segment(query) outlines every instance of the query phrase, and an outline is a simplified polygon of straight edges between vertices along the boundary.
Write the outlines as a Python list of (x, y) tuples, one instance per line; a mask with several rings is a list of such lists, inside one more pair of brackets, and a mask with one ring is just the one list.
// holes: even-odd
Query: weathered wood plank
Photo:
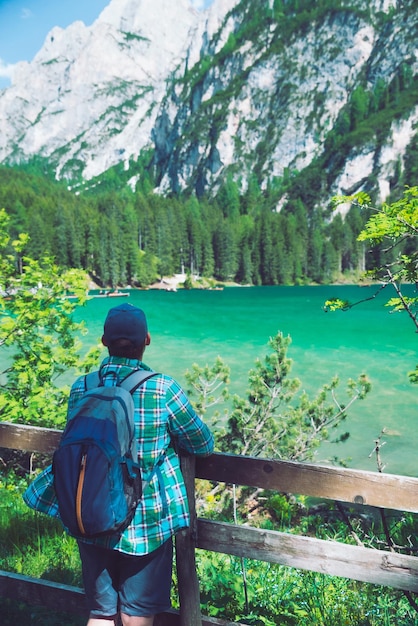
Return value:
[(154, 622), (154, 626), (179, 626), (180, 624), (179, 611), (167, 611), (166, 613), (160, 614), (155, 617)]
[[(233, 455), (215, 454), (209, 457), (197, 457), (196, 462), (196, 477), (210, 480), (264, 488), (301, 495), (308, 495), (322, 498), (412, 512), (418, 512), (418, 478), (409, 477), (309, 464), (244, 457)], [(61, 431), (30, 426), (0, 423), (0, 447), (40, 452), (52, 454), (59, 442)]]
[(30, 605), (39, 605), (44, 606), (56, 612), (69, 612), (88, 617), (88, 611), (85, 605), (85, 599), (83, 591), (78, 588), (53, 582), (33, 578), (26, 576), (0, 571), (0, 595), (6, 597), (22, 601)]
[[(418, 558), (312, 538), (204, 520), (198, 520), (197, 547), (204, 549), (259, 560), (263, 560), (284, 565), (401, 589), (418, 593)], [(290, 493), (308, 495), (405, 511), (418, 512), (418, 479), (413, 478), (308, 464), (303, 464), (229, 455), (214, 454), (210, 457), (196, 459), (196, 477), (211, 480), (265, 488)], [(85, 614), (83, 591), (79, 589), (0, 571), (0, 594), (32, 604), (40, 604), (57, 611), (64, 610)], [(52, 454), (58, 444), (62, 431), (12, 424), (0, 423), (0, 447)], [(157, 626), (185, 626), (176, 612), (171, 611), (158, 617)], [(225, 621), (203, 617), (198, 623), (204, 626), (214, 625), (227, 626)], [(182, 587), (186, 595), (191, 561), (188, 557), (188, 564), (184, 571)], [(187, 541), (187, 550), (193, 553), (194, 533), (194, 527)], [(195, 580), (192, 611), (196, 613), (198, 588)], [(189, 468), (189, 489), (193, 490), (193, 468)]]
[(195, 478), (195, 457), (189, 456), (185, 456), (181, 458), (181, 467), (186, 487), (189, 505), (190, 515), (190, 527), (179, 532), (176, 536), (175, 544), (176, 548), (176, 564), (178, 579), (178, 583), (180, 610), (180, 626), (202, 626), (202, 621), (200, 607), (200, 593), (196, 570), (195, 553), (197, 522), (196, 517), (194, 484)]
[[(154, 621), (154, 626), (180, 626), (180, 616), (178, 611), (172, 610), (166, 612), (162, 614), (157, 615)], [(242, 624), (237, 622), (233, 622), (233, 623), (212, 617), (208, 617), (202, 616), (201, 621), (202, 626), (243, 626)], [(195, 622), (190, 621), (187, 626), (195, 626)]]
[(11, 449), (22, 450), (32, 452), (38, 452), (48, 454), (52, 454), (57, 447), (61, 437), (62, 431), (53, 429), (47, 429), (34, 426), (13, 424), (0, 422), (0, 447)]
[(199, 519), (197, 548), (258, 560), (262, 560), (287, 566), (382, 585), (413, 592), (418, 592), (418, 557), (399, 554), (335, 542), (271, 531)]
[(414, 478), (380, 473), (310, 464), (303, 464), (294, 462), (278, 461), (224, 454), (214, 454), (209, 457), (196, 459), (196, 477), (209, 480), (270, 489), (292, 494), (313, 496), (322, 498), (412, 512), (418, 512), (418, 478)]
[[(36, 605), (45, 607), (55, 612), (69, 612), (87, 618), (88, 617), (83, 590), (75, 587), (29, 577), (0, 570), (0, 596), (17, 600), (32, 606)], [(180, 626), (180, 620), (179, 611), (171, 610), (155, 617), (155, 626)], [(217, 619), (202, 616), (202, 626), (242, 626), (237, 623), (232, 623)]]

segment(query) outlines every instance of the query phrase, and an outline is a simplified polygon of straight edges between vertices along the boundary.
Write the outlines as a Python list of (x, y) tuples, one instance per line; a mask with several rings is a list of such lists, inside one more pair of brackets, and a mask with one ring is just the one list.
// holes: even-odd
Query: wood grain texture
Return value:
[(196, 459), (196, 477), (209, 480), (263, 488), (299, 495), (304, 495), (352, 503), (411, 512), (418, 512), (418, 479), (409, 477), (320, 465), (281, 461), (222, 454), (214, 454), (209, 457)]
[(279, 532), (198, 519), (198, 548), (214, 551), (257, 560), (262, 560), (283, 565), (317, 572), (411, 591), (418, 592), (418, 558), (416, 557), (329, 541)]

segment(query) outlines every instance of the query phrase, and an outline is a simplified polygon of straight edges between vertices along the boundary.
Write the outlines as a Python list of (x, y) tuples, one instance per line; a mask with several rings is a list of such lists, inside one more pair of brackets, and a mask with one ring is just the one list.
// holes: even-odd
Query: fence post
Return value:
[(195, 505), (195, 456), (181, 456), (181, 467), (186, 487), (188, 497), (190, 513), (190, 527), (179, 532), (176, 536), (176, 562), (178, 582), (178, 587), (180, 607), (180, 626), (202, 626), (202, 621), (200, 607), (200, 596), (199, 585), (196, 571), (195, 554), (197, 523)]

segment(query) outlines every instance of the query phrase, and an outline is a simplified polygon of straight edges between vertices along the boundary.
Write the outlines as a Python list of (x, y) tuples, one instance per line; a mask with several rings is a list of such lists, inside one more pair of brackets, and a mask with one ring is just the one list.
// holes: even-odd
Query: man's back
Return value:
[[(198, 417), (183, 391), (176, 381), (167, 375), (157, 374), (142, 384), (133, 394), (135, 413), (135, 423), (139, 461), (144, 481), (153, 472), (149, 485), (145, 489), (131, 524), (123, 534), (118, 542), (110, 538), (98, 538), (93, 541), (100, 545), (113, 548), (129, 554), (145, 554), (159, 547), (168, 537), (189, 524), (189, 516), (186, 492), (180, 468), (179, 458), (175, 450), (174, 441), (186, 452), (199, 455), (209, 455), (213, 450), (213, 437), (208, 428)], [(116, 374), (121, 381), (138, 369), (151, 371), (149, 367), (137, 359), (109, 356), (102, 362), (99, 373), (105, 384), (113, 385)], [(82, 396), (85, 390), (84, 377), (80, 377), (74, 384), (71, 391), (69, 403), (69, 412)]]

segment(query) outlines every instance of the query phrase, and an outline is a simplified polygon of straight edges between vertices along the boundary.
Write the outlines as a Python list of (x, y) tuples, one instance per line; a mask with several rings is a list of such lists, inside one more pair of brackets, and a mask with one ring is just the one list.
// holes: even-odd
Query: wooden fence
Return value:
[[(185, 457), (181, 460), (191, 507), (192, 523), (190, 528), (178, 534), (176, 538), (177, 566), (180, 612), (170, 611), (156, 617), (155, 626), (194, 626), (227, 625), (226, 621), (200, 616), (199, 589), (195, 569), (195, 548), (259, 560), (391, 587), (411, 592), (418, 592), (418, 557), (400, 554), (390, 550), (380, 550), (280, 532), (266, 530), (196, 518), (194, 511), (194, 478), (271, 490), (291, 494), (303, 495), (399, 511), (418, 513), (418, 479), (408, 477), (308, 464), (304, 464), (230, 455), (215, 454), (206, 458)], [(56, 611), (65, 610), (85, 615), (83, 591), (76, 588), (0, 571), (0, 595), (46, 606)], [(29, 451), (52, 454), (59, 440), (61, 431), (0, 423), (0, 448)]]

